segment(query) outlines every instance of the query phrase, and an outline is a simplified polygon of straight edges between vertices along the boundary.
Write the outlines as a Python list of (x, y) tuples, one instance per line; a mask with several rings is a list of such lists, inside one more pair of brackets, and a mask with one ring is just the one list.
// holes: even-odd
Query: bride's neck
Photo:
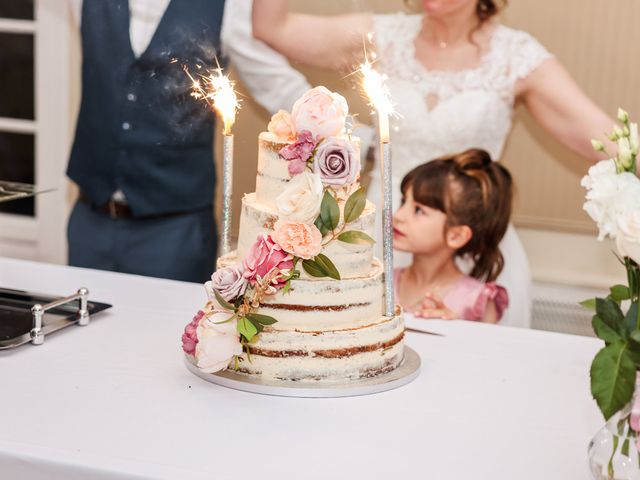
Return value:
[(433, 16), (425, 15), (422, 28), (420, 35), (426, 40), (431, 41), (437, 44), (442, 43), (453, 45), (467, 40), (469, 36), (478, 26), (479, 22), (475, 12), (475, 5), (474, 10), (469, 10), (468, 8), (453, 12), (447, 15), (437, 16)]

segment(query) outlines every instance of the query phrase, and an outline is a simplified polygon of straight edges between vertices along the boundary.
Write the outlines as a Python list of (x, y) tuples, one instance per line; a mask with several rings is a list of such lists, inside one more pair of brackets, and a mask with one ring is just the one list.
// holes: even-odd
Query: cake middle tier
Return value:
[[(261, 234), (271, 234), (279, 217), (277, 211), (257, 200), (254, 192), (244, 196), (242, 203), (238, 245), (237, 250), (239, 259), (243, 259)], [(367, 276), (370, 272), (373, 258), (373, 245), (367, 244), (350, 244), (335, 239), (322, 248), (322, 253), (332, 261), (343, 279)], [(361, 216), (355, 221), (348, 224), (346, 230), (353, 230), (362, 231), (374, 239), (375, 207), (372, 203), (368, 201)], [(310, 278), (300, 265), (299, 270), (303, 278)]]
[[(274, 295), (266, 297), (256, 312), (273, 317), (278, 322), (271, 326), (273, 330), (312, 332), (342, 329), (358, 328), (376, 322), (383, 314), (383, 305), (384, 297), (382, 264), (375, 258), (370, 264), (368, 273), (364, 277), (339, 280), (327, 279), (302, 279), (292, 280), (289, 292), (285, 293), (281, 290)], [(236, 251), (218, 259), (219, 268), (233, 265), (237, 263)]]

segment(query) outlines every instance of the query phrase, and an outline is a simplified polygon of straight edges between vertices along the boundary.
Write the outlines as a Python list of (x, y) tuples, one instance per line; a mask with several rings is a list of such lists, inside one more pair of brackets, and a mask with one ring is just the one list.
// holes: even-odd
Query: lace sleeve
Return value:
[(542, 64), (546, 60), (553, 56), (544, 46), (528, 33), (523, 31), (513, 31), (513, 38), (510, 46), (511, 60), (510, 70), (512, 83), (526, 77)]

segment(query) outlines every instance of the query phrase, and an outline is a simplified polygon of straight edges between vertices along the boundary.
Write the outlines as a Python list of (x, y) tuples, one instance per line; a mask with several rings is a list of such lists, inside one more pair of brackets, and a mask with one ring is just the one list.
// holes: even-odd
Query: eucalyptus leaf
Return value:
[(246, 315), (249, 319), (257, 322), (263, 325), (271, 325), (277, 323), (277, 320), (274, 318), (266, 315), (254, 313), (250, 313)]
[(592, 326), (595, 333), (600, 339), (604, 340), (606, 344), (609, 344), (623, 339), (620, 334), (601, 319), (598, 315), (594, 315), (592, 322)]
[(366, 205), (366, 190), (362, 186), (348, 198), (345, 204), (344, 213), (345, 223), (350, 223), (358, 219), (361, 215)]
[(624, 316), (618, 304), (613, 299), (608, 299), (596, 298), (596, 314), (609, 326), (623, 336), (626, 332), (624, 326)]
[(219, 293), (219, 292), (214, 289), (212, 289), (214, 293), (216, 299), (220, 305), (221, 306), (226, 309), (233, 311), (235, 310), (235, 307), (223, 298)]
[(628, 344), (624, 341), (616, 341), (600, 350), (594, 359), (591, 366), (591, 392), (606, 420), (612, 416), (621, 409), (631, 400), (635, 385), (636, 367), (627, 350)]
[(610, 297), (615, 301), (619, 303), (624, 300), (628, 300), (630, 297), (630, 291), (628, 287), (624, 285), (615, 285), (610, 288)]
[(351, 244), (362, 245), (370, 245), (375, 243), (375, 240), (365, 233), (360, 231), (345, 231), (338, 236), (337, 239), (343, 242)]
[(247, 341), (251, 341), (251, 340), (258, 332), (257, 328), (245, 317), (241, 317), (243, 318), (238, 319), (237, 325), (237, 329), (238, 333), (245, 337)]
[(330, 230), (335, 230), (340, 222), (340, 209), (336, 200), (327, 189), (325, 190), (321, 205), (320, 216), (323, 224)]

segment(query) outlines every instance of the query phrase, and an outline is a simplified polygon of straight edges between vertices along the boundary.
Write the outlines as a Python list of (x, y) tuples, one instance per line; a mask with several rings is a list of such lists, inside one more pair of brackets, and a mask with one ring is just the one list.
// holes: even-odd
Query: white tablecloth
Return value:
[(42, 346), (27, 345), (0, 353), (0, 478), (5, 479), (239, 479), (375, 479), (390, 478), (551, 480), (588, 479), (587, 443), (603, 422), (590, 396), (588, 374), (591, 359), (601, 346), (599, 341), (589, 338), (456, 321), (429, 323), (429, 329), (444, 333), (445, 337), (408, 332), (406, 342), (420, 354), (424, 366), (418, 379), (403, 388), (372, 396), (336, 399), (301, 399), (272, 397), (240, 392), (213, 385), (190, 374), (183, 364), (180, 343), (181, 330), (206, 298), (200, 285), (5, 259), (0, 259), (1, 286), (62, 295), (87, 285), (94, 300), (112, 303), (114, 308), (94, 318), (89, 327), (73, 327), (47, 338)]

